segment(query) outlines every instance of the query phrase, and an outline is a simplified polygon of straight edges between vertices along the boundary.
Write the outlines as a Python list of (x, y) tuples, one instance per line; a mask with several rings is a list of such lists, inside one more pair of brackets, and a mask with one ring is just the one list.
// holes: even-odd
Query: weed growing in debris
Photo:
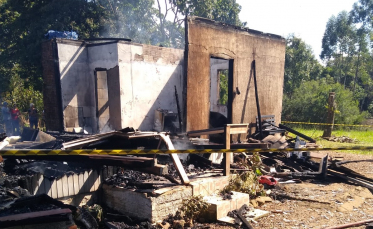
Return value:
[(203, 197), (199, 195), (200, 196), (193, 196), (182, 201), (182, 206), (180, 209), (184, 214), (185, 217), (189, 220), (194, 220), (206, 213), (209, 206), (209, 204), (203, 200)]
[(223, 194), (227, 193), (231, 193), (233, 191), (241, 192), (245, 193), (250, 194), (250, 197), (255, 197), (260, 195), (264, 195), (264, 187), (261, 183), (260, 185), (257, 175), (253, 172), (255, 171), (248, 171), (243, 173), (232, 176), (231, 181), (230, 179), (229, 183), (222, 191)]

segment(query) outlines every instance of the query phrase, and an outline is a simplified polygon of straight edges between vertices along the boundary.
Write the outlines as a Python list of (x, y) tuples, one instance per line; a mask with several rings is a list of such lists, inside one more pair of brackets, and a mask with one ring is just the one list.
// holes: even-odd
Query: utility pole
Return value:
[(323, 137), (331, 137), (332, 132), (334, 124), (335, 112), (335, 92), (331, 92), (329, 93), (328, 106), (328, 110), (327, 121), (326, 123), (328, 124), (324, 130)]

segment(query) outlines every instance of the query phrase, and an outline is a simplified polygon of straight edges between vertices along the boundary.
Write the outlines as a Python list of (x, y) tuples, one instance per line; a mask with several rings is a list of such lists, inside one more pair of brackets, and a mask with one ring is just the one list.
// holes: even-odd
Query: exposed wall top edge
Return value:
[(216, 28), (217, 29), (227, 30), (245, 32), (252, 35), (257, 35), (268, 38), (273, 39), (281, 40), (285, 42), (285, 38), (279, 35), (269, 33), (265, 33), (260, 31), (238, 26), (228, 24), (223, 22), (218, 22), (210, 19), (194, 16), (190, 16), (192, 17), (188, 17), (188, 22), (194, 24), (198, 24)]
[(81, 45), (89, 47), (98, 46), (116, 43), (127, 44), (137, 46), (147, 46), (158, 47), (161, 49), (167, 49), (184, 50), (182, 49), (169, 47), (157, 46), (153, 45), (136, 43), (131, 41), (110, 39), (108, 40), (103, 39), (102, 41), (98, 42), (94, 42), (83, 40), (75, 40), (60, 38), (52, 38), (54, 39), (44, 41), (44, 42), (48, 42), (53, 41), (57, 43), (74, 45), (78, 46), (82, 46)]

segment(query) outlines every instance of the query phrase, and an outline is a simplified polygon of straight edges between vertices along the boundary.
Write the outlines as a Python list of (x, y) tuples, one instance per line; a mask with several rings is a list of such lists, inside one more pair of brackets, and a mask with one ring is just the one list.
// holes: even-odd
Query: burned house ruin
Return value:
[[(184, 50), (133, 43), (126, 39), (101, 39), (78, 41), (55, 39), (43, 42), (43, 65), (45, 117), (47, 130), (68, 131), (83, 129), (89, 133), (101, 133), (124, 128), (130, 126), (140, 130), (154, 130), (156, 109), (160, 109), (177, 113), (177, 106), (175, 96), (175, 86), (178, 93), (183, 128), (178, 128), (189, 131), (209, 128), (215, 117), (210, 118), (210, 111), (217, 113), (224, 119), (221, 123), (250, 123), (250, 133), (254, 133), (257, 113), (253, 86), (251, 61), (256, 60), (258, 92), (262, 114), (275, 114), (277, 125), (281, 119), (285, 48), (285, 41), (282, 37), (245, 28), (237, 27), (193, 16), (186, 21), (186, 45)], [(220, 95), (226, 93), (223, 102)], [(226, 79), (220, 79), (223, 74)]]

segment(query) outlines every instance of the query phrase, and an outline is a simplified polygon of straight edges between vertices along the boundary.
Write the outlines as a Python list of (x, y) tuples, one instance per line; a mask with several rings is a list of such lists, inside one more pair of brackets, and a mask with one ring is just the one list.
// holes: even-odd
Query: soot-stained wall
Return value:
[[(285, 48), (285, 39), (277, 35), (267, 34), (258, 31), (240, 28), (224, 24), (201, 18), (192, 17), (187, 19), (186, 26), (186, 49), (187, 71), (187, 92), (186, 125), (187, 131), (209, 128), (210, 94), (210, 57), (217, 57), (227, 59), (233, 59), (233, 78), (232, 119), (232, 123), (255, 123), (257, 114), (255, 98), (254, 80), (251, 73), (252, 62), (255, 58), (256, 64), (256, 72), (261, 113), (263, 115), (275, 114), (277, 124), (281, 121), (282, 99), (283, 91)], [(241, 94), (235, 93), (237, 86)]]

